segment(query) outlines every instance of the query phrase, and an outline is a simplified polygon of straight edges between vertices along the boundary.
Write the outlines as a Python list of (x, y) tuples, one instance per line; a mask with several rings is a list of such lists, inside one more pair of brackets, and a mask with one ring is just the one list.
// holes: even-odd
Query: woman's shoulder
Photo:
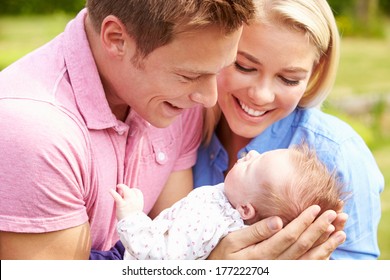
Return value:
[(291, 126), (292, 132), (289, 140), (290, 144), (298, 144), (305, 140), (310, 146), (316, 150), (317, 154), (321, 160), (332, 167), (336, 167), (341, 168), (346, 162), (350, 163), (354, 161), (365, 162), (365, 164), (372, 163), (375, 167), (373, 156), (364, 139), (346, 122), (336, 117), (326, 113), (318, 109), (304, 109), (302, 110), (296, 110), (294, 120)]
[(330, 141), (341, 143), (350, 139), (361, 138), (359, 134), (346, 122), (334, 116), (324, 112), (319, 109), (315, 108), (309, 109), (298, 109), (294, 112), (295, 116), (291, 126), (293, 130), (304, 130), (306, 134), (328, 139)]

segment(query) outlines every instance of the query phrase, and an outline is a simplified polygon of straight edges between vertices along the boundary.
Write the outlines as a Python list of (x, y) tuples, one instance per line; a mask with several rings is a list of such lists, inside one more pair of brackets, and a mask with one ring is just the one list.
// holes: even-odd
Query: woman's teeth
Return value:
[(255, 110), (251, 108), (245, 104), (241, 101), (239, 101), (241, 107), (247, 114), (251, 116), (256, 117), (260, 116), (266, 113), (266, 111), (261, 111)]

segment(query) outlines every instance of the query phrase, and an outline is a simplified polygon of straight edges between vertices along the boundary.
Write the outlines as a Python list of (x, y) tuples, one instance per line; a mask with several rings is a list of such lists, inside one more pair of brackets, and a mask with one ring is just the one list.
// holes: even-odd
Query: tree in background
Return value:
[(344, 36), (353, 35), (361, 35), (375, 37), (380, 37), (384, 36), (383, 23), (383, 16), (390, 16), (390, 4), (388, 0), (346, 0), (342, 1), (336, 0), (327, 0), (333, 9), (339, 25), (340, 30)]

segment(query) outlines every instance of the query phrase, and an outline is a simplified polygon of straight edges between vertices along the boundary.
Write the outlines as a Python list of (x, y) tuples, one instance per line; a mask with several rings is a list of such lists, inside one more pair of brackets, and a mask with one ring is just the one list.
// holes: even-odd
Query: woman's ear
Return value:
[(101, 27), (101, 31), (100, 35), (103, 47), (109, 53), (111, 57), (122, 57), (126, 51), (125, 47), (126, 41), (129, 37), (125, 27), (123, 23), (116, 17), (112, 15), (108, 15), (103, 21)]
[(254, 217), (255, 217), (255, 215), (256, 211), (251, 203), (247, 203), (243, 205), (240, 205), (236, 208), (240, 214), (241, 218), (244, 220), (248, 220)]

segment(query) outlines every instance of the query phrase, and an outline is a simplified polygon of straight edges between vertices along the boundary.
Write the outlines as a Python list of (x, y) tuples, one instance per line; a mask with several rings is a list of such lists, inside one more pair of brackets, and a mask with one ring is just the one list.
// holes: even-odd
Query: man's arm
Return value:
[(39, 259), (43, 260), (56, 259), (88, 259), (91, 247), (90, 228), (89, 223), (84, 223), (86, 224), (64, 230), (46, 233), (24, 233), (0, 232), (0, 259), (4, 260), (7, 259)]
[(161, 211), (171, 206), (176, 202), (187, 195), (193, 188), (193, 181), (192, 168), (171, 173), (166, 184), (154, 206), (150, 212), (149, 215), (152, 219), (156, 217)]

